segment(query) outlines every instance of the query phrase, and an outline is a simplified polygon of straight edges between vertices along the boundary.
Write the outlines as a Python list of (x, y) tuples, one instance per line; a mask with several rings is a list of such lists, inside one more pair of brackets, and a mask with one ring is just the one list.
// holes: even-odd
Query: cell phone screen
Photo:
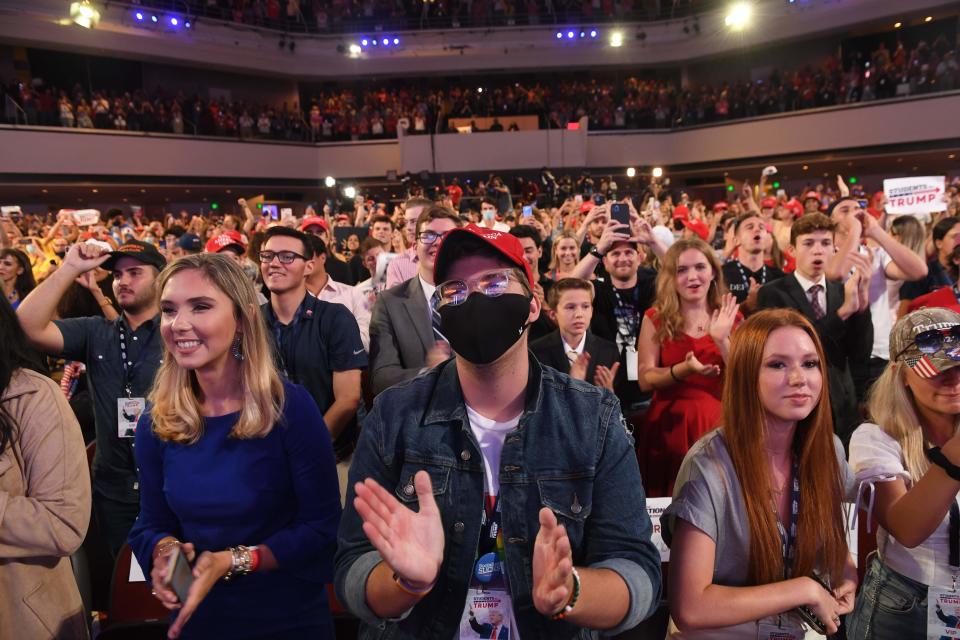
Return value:
[(605, 198), (602, 194), (598, 194), (593, 196), (593, 200), (595, 205), (603, 205), (605, 202)]
[(279, 210), (277, 205), (264, 204), (262, 208), (262, 214), (265, 216), (269, 215), (271, 220), (279, 220)]
[(630, 224), (630, 213), (629, 206), (624, 203), (613, 203), (611, 206), (611, 215), (612, 219), (621, 224)]
[(522, 207), (522, 213), (523, 217), (529, 217), (533, 215), (533, 208), (531, 205), (527, 205)]

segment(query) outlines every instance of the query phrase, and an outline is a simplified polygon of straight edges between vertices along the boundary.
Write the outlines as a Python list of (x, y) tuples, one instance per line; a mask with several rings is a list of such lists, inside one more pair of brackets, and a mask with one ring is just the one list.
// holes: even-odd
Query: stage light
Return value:
[(188, 29), (192, 28), (190, 27), (192, 26), (190, 21), (185, 21), (184, 24), (184, 28)]
[(331, 188), (335, 186), (336, 184), (336, 180), (333, 176), (328, 176), (324, 179), (324, 183), (326, 187)]
[(151, 20), (153, 23), (157, 23), (159, 19), (158, 18), (156, 15), (151, 15)]
[(388, 38), (384, 38), (383, 40), (382, 38), (382, 44), (385, 46), (389, 46), (389, 42), (390, 42)]
[(780, 187), (780, 183), (779, 181), (775, 181), (772, 186), (774, 187), (772, 188), (779, 189)]
[(595, 29), (594, 29), (590, 31), (590, 37), (593, 38), (597, 38), (599, 34), (597, 30)]
[(924, 18), (924, 22), (927, 23), (931, 22), (933, 19), (933, 17), (931, 16), (927, 16)]
[(89, 0), (82, 0), (78, 2), (73, 2), (70, 6), (70, 17), (73, 22), (79, 26), (89, 29), (96, 27), (100, 19), (100, 11), (90, 3)]
[(654, 167), (651, 173), (652, 177), (657, 178), (661, 178), (663, 175), (663, 169), (660, 167)]
[(558, 40), (563, 38), (563, 33), (559, 31), (556, 33), (556, 37)]
[(179, 26), (179, 19), (176, 17), (169, 17), (169, 22), (171, 26), (175, 27)]
[(348, 186), (343, 189), (343, 193), (345, 197), (351, 199), (355, 198), (357, 194), (354, 186)]
[(752, 14), (752, 6), (746, 2), (740, 2), (730, 6), (725, 18), (725, 24), (733, 30), (738, 31), (743, 29), (749, 24)]
[(134, 17), (136, 21), (143, 21), (144, 17), (143, 13), (139, 11), (138, 11), (134, 13)]
[(849, 183), (852, 184), (857, 184), (858, 180), (856, 177), (851, 176), (848, 180)]
[(731, 185), (727, 185), (727, 191), (729, 192), (733, 192), (735, 188), (734, 187), (732, 184)]
[(348, 49), (351, 56), (358, 56), (362, 52), (362, 48), (356, 44), (350, 44)]
[(374, 46), (378, 46), (379, 42), (375, 37), (373, 40), (372, 38), (371, 45)]
[(575, 33), (572, 31), (568, 31), (567, 33), (567, 37), (568, 39), (572, 39), (575, 37)]
[(618, 31), (611, 32), (609, 43), (611, 47), (621, 47), (623, 43), (623, 36), (622, 32)]
[(478, 94), (482, 94), (483, 92), (483, 88), (478, 86), (477, 91)]
[(219, 209), (219, 204), (215, 202), (211, 203), (211, 208), (212, 210), (216, 210)]
[(579, 36), (581, 39), (586, 37), (586, 32), (584, 31), (580, 31)]
[(894, 28), (897, 29), (901, 28), (902, 26), (902, 22), (899, 21), (894, 24)]
[(364, 38), (365, 39), (362, 39), (360, 44), (364, 47), (368, 46), (369, 42), (368, 39)]
[(397, 46), (401, 43), (400, 42), (399, 38), (394, 38), (393, 40), (393, 44), (396, 46)]
[(626, 169), (626, 174), (628, 178), (634, 178), (636, 175), (636, 170), (634, 167), (630, 167)]

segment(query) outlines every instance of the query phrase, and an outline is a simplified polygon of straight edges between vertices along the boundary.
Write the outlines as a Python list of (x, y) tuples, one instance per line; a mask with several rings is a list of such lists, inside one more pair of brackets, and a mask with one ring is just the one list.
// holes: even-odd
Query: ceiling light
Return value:
[(622, 32), (618, 31), (611, 32), (609, 43), (611, 47), (621, 47), (623, 43), (623, 36)]
[(899, 21), (894, 24), (894, 28), (897, 29), (901, 28), (902, 26), (902, 22)]
[(651, 173), (652, 177), (657, 178), (661, 178), (663, 175), (663, 169), (660, 167), (654, 167)]
[(90, 29), (96, 27), (100, 19), (100, 11), (90, 3), (89, 0), (81, 0), (70, 5), (70, 18), (76, 24), (84, 28)]
[(636, 176), (636, 170), (634, 167), (630, 167), (626, 169), (626, 174), (628, 178), (632, 178)]
[(348, 49), (351, 56), (358, 56), (362, 52), (362, 48), (358, 45), (354, 43), (355, 44), (350, 44)]
[(352, 199), (356, 197), (356, 188), (352, 186), (348, 186), (343, 189), (343, 193), (346, 198)]
[(752, 9), (751, 5), (745, 2), (740, 2), (730, 6), (725, 18), (725, 24), (733, 30), (738, 31), (743, 29), (749, 24), (752, 14)]
[(933, 19), (933, 17), (931, 16), (927, 16), (924, 18), (924, 22), (927, 23), (931, 22)]
[(331, 188), (335, 186), (336, 184), (336, 180), (333, 176), (328, 176), (324, 179), (324, 183), (326, 187)]

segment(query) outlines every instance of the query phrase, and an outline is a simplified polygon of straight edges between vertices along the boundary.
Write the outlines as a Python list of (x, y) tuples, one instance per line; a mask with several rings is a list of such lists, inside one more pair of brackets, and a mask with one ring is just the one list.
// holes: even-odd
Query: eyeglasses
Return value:
[(263, 264), (268, 264), (272, 262), (275, 256), (281, 264), (291, 264), (297, 259), (301, 259), (306, 260), (306, 257), (298, 253), (291, 251), (272, 251), (267, 250), (259, 252), (259, 261)]
[[(960, 324), (946, 329), (935, 329), (922, 332), (915, 337), (914, 342), (921, 353), (926, 354), (934, 354), (946, 347), (955, 346), (960, 346)], [(960, 350), (950, 350), (945, 354), (951, 359), (956, 360), (960, 360)]]
[(514, 269), (499, 269), (481, 273), (468, 280), (449, 280), (439, 285), (437, 289), (439, 297), (437, 308), (447, 305), (455, 306), (464, 303), (472, 291), (478, 291), (488, 297), (498, 297), (507, 292), (511, 277), (519, 283), (519, 279)]
[(431, 245), (444, 235), (444, 234), (433, 231), (425, 231), (417, 234), (417, 238), (422, 244), (427, 245)]

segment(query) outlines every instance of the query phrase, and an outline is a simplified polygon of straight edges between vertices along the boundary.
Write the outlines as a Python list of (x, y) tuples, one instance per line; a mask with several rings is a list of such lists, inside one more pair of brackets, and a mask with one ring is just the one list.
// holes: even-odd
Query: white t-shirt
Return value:
[(869, 286), (869, 303), (872, 322), (874, 329), (874, 338), (871, 356), (885, 360), (889, 360), (889, 334), (896, 317), (899, 301), (899, 289), (903, 282), (887, 278), (885, 271), (892, 259), (882, 247), (873, 247), (873, 270)]
[[(491, 523), (489, 527), (482, 527), (478, 555), (470, 582), (457, 636), (460, 640), (492, 637), (520, 640), (506, 574), (503, 538), (498, 506), (491, 514), (484, 513), (484, 522)], [(493, 505), (499, 492), (499, 471), (502, 450), (507, 434), (516, 429), (520, 418), (520, 414), (506, 421), (499, 422), (481, 415), (470, 406), (465, 405), (471, 429), (478, 442), (483, 459), (485, 482), (484, 505)]]
[[(899, 573), (923, 584), (949, 587), (952, 583), (952, 572), (949, 565), (949, 516), (947, 515), (930, 536), (915, 548), (907, 548), (881, 527), (877, 529), (877, 545), (885, 563)], [(864, 496), (869, 495), (865, 485), (901, 479), (909, 490), (912, 485), (909, 472), (905, 469), (902, 449), (899, 443), (875, 424), (865, 423), (856, 429), (851, 438), (849, 450), (849, 464), (859, 482)]]

